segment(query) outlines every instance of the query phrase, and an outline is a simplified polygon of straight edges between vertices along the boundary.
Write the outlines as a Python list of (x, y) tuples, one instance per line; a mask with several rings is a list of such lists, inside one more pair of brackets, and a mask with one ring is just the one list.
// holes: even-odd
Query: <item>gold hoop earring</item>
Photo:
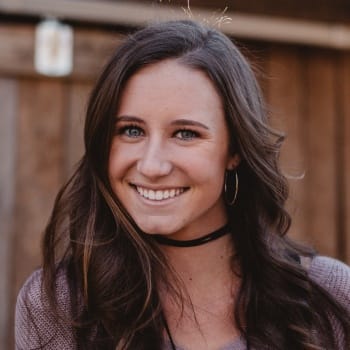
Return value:
[[(232, 171), (227, 171), (225, 172), (224, 191), (224, 195), (225, 201), (227, 205), (232, 206), (235, 202), (237, 197), (239, 185), (238, 175), (237, 171), (234, 171), (234, 175)], [(229, 193), (230, 191), (229, 187), (231, 187), (231, 184), (229, 184), (231, 175), (233, 179), (234, 177), (234, 184), (232, 184), (232, 186), (234, 189), (234, 193), (233, 198), (230, 199)]]

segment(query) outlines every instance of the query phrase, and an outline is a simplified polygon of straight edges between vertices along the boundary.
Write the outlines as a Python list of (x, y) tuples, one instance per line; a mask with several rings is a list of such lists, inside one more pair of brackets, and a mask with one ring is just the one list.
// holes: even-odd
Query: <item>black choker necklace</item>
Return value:
[(160, 244), (165, 245), (179, 247), (192, 247), (201, 245), (217, 239), (229, 233), (230, 233), (229, 225), (227, 224), (222, 227), (204, 236), (191, 240), (177, 240), (169, 238), (163, 235), (155, 235), (153, 236), (156, 241)]

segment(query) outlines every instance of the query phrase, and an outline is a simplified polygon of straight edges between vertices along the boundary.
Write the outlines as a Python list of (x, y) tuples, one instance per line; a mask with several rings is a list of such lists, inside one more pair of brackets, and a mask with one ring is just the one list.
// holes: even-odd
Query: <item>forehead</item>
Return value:
[(159, 111), (177, 114), (196, 114), (223, 114), (223, 108), (221, 99), (215, 88), (214, 84), (204, 72), (184, 65), (173, 59), (171, 60), (166, 60), (153, 64), (141, 69), (128, 80), (122, 92), (118, 110), (118, 114), (143, 114), (161, 112)]

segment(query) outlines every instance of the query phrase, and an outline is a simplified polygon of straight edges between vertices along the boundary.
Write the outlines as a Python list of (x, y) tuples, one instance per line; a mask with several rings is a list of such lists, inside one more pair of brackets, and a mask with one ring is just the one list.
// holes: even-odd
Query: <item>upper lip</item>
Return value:
[(188, 188), (187, 186), (183, 186), (167, 185), (155, 185), (141, 184), (137, 183), (129, 182), (130, 185), (147, 189), (154, 190), (154, 191), (161, 190), (175, 189), (179, 189)]

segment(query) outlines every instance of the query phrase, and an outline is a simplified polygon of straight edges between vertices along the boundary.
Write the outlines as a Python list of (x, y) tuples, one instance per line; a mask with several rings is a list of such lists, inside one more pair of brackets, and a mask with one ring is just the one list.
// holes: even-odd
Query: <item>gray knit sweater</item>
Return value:
[[(72, 328), (64, 321), (64, 317), (68, 315), (70, 310), (68, 285), (63, 272), (57, 277), (58, 303), (61, 307), (62, 321), (55, 318), (50, 310), (47, 299), (43, 293), (41, 288), (42, 280), (42, 271), (38, 270), (31, 275), (22, 288), (18, 296), (16, 308), (15, 323), (15, 330), (16, 350), (44, 349), (47, 350), (68, 350), (77, 348), (74, 342)], [(330, 293), (350, 312), (350, 267), (332, 258), (317, 256), (312, 261), (309, 270), (310, 277)], [(232, 342), (219, 350), (245, 350), (246, 348), (243, 339), (239, 338)], [(334, 323), (334, 330), (339, 343), (339, 350), (345, 350), (343, 343), (343, 336), (339, 328)], [(163, 350), (171, 350), (169, 343)]]

